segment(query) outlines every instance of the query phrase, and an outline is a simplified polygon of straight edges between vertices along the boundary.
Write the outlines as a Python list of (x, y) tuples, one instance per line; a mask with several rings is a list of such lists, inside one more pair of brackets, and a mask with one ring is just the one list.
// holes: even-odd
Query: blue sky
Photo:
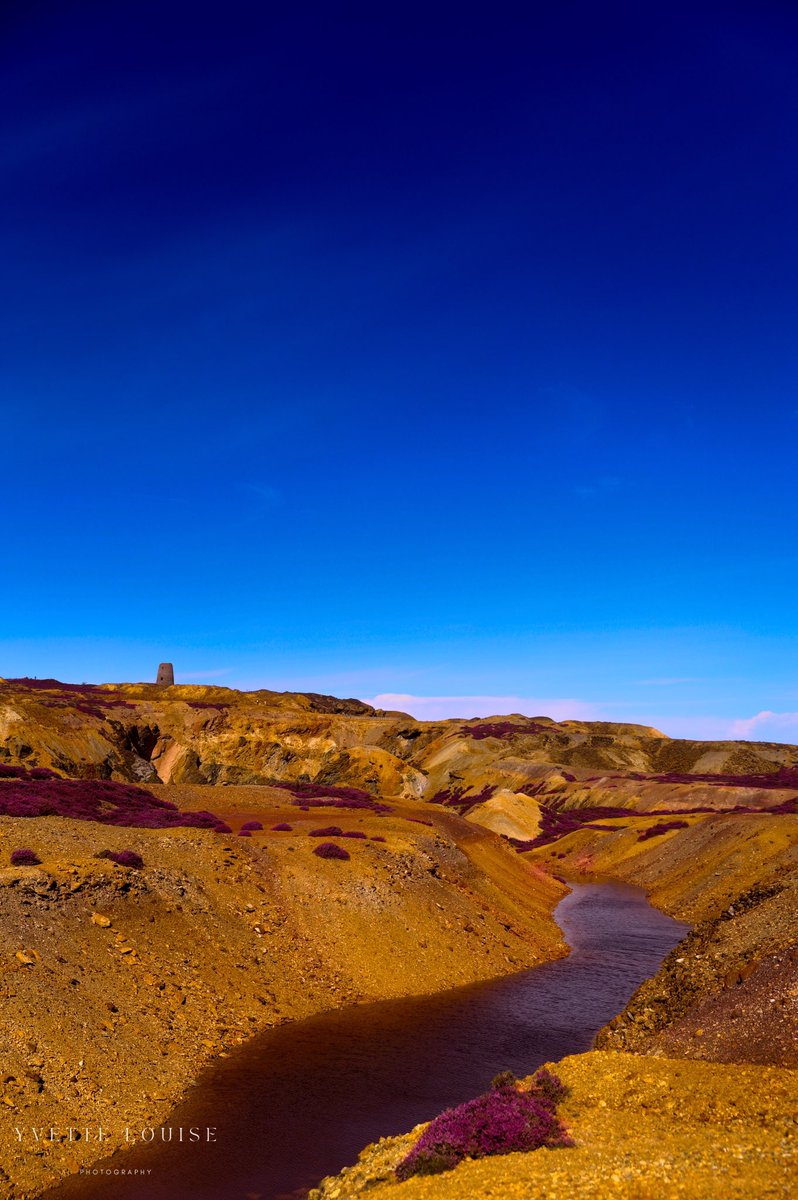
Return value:
[(795, 11), (785, 4), (562, 4), (553, 13), (509, 4), (453, 20), (447, 7), (304, 6), (301, 12), (235, 2), (218, 6), (120, 3), (8, 4), (2, 14), (2, 371), (4, 553), (0, 597), (0, 673), (97, 680), (148, 677), (161, 658), (174, 659), (179, 679), (386, 697), (420, 715), (464, 715), (508, 709), (645, 721), (673, 734), (798, 739), (795, 512), (791, 465), (796, 438), (796, 140)]

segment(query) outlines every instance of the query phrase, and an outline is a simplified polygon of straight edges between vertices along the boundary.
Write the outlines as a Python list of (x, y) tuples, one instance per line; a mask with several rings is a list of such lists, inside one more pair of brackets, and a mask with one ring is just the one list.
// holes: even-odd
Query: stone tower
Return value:
[(161, 686), (170, 686), (174, 685), (174, 671), (172, 663), (160, 663), (157, 674), (156, 685)]

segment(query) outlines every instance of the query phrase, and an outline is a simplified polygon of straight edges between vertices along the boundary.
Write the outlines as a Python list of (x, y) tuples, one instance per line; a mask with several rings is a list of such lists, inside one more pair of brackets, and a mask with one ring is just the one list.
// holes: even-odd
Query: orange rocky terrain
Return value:
[[(62, 1141), (21, 1154), (13, 1129), (53, 1123), (158, 1124), (208, 1059), (266, 1026), (361, 1000), (433, 991), (518, 970), (566, 953), (550, 912), (566, 888), (556, 877), (611, 877), (643, 885), (654, 903), (696, 927), (597, 1040), (601, 1050), (563, 1063), (574, 1137), (592, 1152), (546, 1151), (464, 1165), (444, 1176), (398, 1184), (389, 1171), (390, 1145), (367, 1152), (356, 1173), (327, 1181), (319, 1195), (346, 1197), (380, 1181), (375, 1195), (512, 1195), (511, 1179), (546, 1179), (547, 1195), (600, 1195), (601, 1180), (618, 1175), (618, 1196), (782, 1195), (788, 1142), (775, 1115), (795, 1103), (796, 903), (798, 747), (762, 743), (674, 741), (647, 727), (506, 716), (477, 721), (420, 722), (355, 701), (308, 695), (143, 685), (64, 685), (44, 680), (0, 680), (0, 906), (3, 1092), (0, 1098), (0, 1197), (34, 1195), (55, 1178), (107, 1153), (113, 1145)], [(724, 1145), (745, 1160), (749, 1143), (761, 1168), (759, 1192), (746, 1165), (729, 1192), (711, 1190)], [(662, 1154), (646, 1175), (647, 1113), (662, 1136)], [(743, 1101), (758, 1081), (769, 1090), (760, 1113)], [(677, 1177), (680, 1154), (697, 1163), (692, 1183)], [(631, 1121), (642, 1142), (622, 1145), (621, 1129)], [(724, 1094), (741, 1104), (735, 1123), (718, 1099)], [(39, 862), (11, 864), (25, 849)]]

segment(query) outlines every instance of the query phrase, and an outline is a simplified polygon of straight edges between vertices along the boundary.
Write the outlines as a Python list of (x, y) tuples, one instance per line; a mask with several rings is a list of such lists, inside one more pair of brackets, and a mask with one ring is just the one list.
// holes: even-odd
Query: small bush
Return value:
[(553, 1108), (567, 1097), (569, 1090), (562, 1082), (558, 1076), (549, 1071), (547, 1067), (541, 1067), (532, 1078), (531, 1090), (534, 1095), (542, 1101), (550, 1104)]
[(16, 850), (12, 851), (10, 858), (11, 864), (17, 866), (29, 866), (40, 865), (41, 861), (37, 854), (33, 850), (26, 848), (21, 848)]
[(347, 831), (337, 836), (349, 838), (360, 839), (365, 839), (367, 836), (365, 832), (359, 831)]
[(493, 1090), (501, 1089), (503, 1087), (516, 1087), (518, 1081), (513, 1072), (507, 1070), (498, 1074), (491, 1082), (490, 1088)]
[(241, 827), (241, 831), (257, 831), (263, 829), (262, 823), (256, 820), (251, 820), (244, 823)]
[(538, 1073), (529, 1091), (519, 1090), (509, 1073), (498, 1077), (492, 1090), (455, 1108), (446, 1110), (432, 1121), (411, 1151), (396, 1168), (397, 1179), (403, 1181), (417, 1174), (434, 1174), (451, 1169), (466, 1158), (475, 1158), (532, 1150), (542, 1147), (555, 1148), (574, 1145), (555, 1112), (554, 1094), (562, 1095), (565, 1091), (556, 1076), (543, 1071)]
[(350, 860), (350, 855), (347, 850), (332, 842), (323, 842), (314, 848), (313, 853), (322, 858), (331, 859)]
[(279, 823), (272, 826), (272, 831), (287, 831), (285, 832), (293, 831), (293, 826), (287, 823)]
[(370, 840), (385, 843), (387, 838), (381, 835), (371, 835)]
[(309, 832), (309, 836), (314, 837), (344, 836), (341, 828), (334, 825), (329, 826), (316, 829)]
[(237, 832), (239, 837), (251, 838), (252, 834), (249, 830), (243, 828)]
[(142, 858), (137, 852), (130, 850), (115, 851), (105, 850), (99, 853), (96, 857), (108, 859), (119, 865), (127, 868), (140, 870), (144, 867), (144, 862)]

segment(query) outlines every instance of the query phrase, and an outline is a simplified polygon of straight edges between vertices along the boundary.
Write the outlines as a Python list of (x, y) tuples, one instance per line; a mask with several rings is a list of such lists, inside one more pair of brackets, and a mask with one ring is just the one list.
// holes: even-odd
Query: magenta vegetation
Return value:
[(31, 781), (60, 778), (57, 773), (47, 768), (36, 767), (32, 768), (27, 768), (20, 765), (0, 764), (0, 779), (15, 779)]
[(346, 786), (276, 781), (274, 785), (292, 793), (298, 806), (304, 810), (310, 807), (334, 807), (369, 810), (375, 813), (387, 813), (392, 811), (391, 807), (378, 801), (371, 795), (361, 789)]
[(772, 789), (787, 789), (798, 788), (798, 767), (782, 767), (775, 771), (761, 774), (740, 775), (726, 774), (695, 774), (671, 772), (657, 775), (646, 775), (636, 772), (628, 773), (620, 777), (635, 780), (679, 784), (695, 784), (699, 783), (725, 787)]
[(669, 822), (661, 822), (642, 831), (638, 838), (638, 842), (644, 841), (659, 836), (676, 829), (685, 828), (689, 827), (689, 823), (682, 820), (677, 820)]
[(141, 870), (144, 866), (143, 858), (136, 852), (132, 850), (126, 849), (127, 850), (116, 851), (104, 850), (98, 853), (97, 857), (107, 859), (123, 867), (132, 869)]
[(54, 816), (97, 822), (109, 825), (154, 828), (194, 827), (229, 833), (230, 829), (218, 816), (208, 811), (181, 811), (172, 803), (136, 786), (105, 780), (78, 780), (57, 778), (51, 771), (43, 779), (39, 768), (0, 784), (0, 815), (28, 818)]
[(334, 825), (328, 826), (309, 831), (309, 836), (314, 837), (321, 837), (342, 836), (343, 834), (341, 827)]
[[(455, 786), (440, 790), (430, 797), (430, 802), (443, 805), (454, 809), (463, 815), (477, 804), (483, 803), (492, 798), (498, 788), (493, 785), (486, 785), (481, 791), (468, 794), (468, 786)], [(415, 821), (418, 818), (407, 818)]]
[(241, 831), (255, 831), (262, 830), (263, 826), (261, 822), (256, 820), (250, 820), (241, 825)]
[(289, 832), (293, 830), (293, 826), (289, 824), (285, 823), (279, 823), (272, 826), (272, 831), (284, 831)]
[[(104, 708), (123, 708), (132, 709), (136, 706), (118, 693), (90, 684), (75, 684), (65, 683), (52, 679), (40, 679), (21, 678), (6, 680), (1, 687), (37, 691), (66, 693), (66, 705), (86, 714), (101, 719), (105, 719)], [(58, 707), (65, 706), (63, 702), (42, 699), (42, 703), (50, 707)]]
[(31, 866), (40, 865), (41, 861), (37, 854), (33, 850), (26, 848), (22, 848), (12, 851), (10, 857), (10, 861), (13, 866)]
[(314, 848), (313, 853), (319, 857), (327, 859), (331, 859), (350, 860), (350, 855), (347, 850), (332, 842), (323, 842)]
[(503, 740), (508, 740), (515, 736), (549, 734), (560, 731), (556, 724), (543, 724), (530, 719), (521, 722), (502, 721), (498, 722), (485, 722), (475, 725), (461, 727), (461, 733), (476, 740), (480, 740), (491, 737)]
[(466, 1158), (478, 1158), (521, 1151), (531, 1151), (541, 1147), (558, 1148), (574, 1145), (556, 1113), (556, 1105), (567, 1093), (557, 1077), (544, 1070), (535, 1075), (530, 1091), (520, 1089), (503, 1075), (492, 1090), (455, 1108), (446, 1110), (432, 1121), (414, 1147), (396, 1169), (398, 1179), (403, 1181), (417, 1174), (434, 1174), (451, 1169)]

